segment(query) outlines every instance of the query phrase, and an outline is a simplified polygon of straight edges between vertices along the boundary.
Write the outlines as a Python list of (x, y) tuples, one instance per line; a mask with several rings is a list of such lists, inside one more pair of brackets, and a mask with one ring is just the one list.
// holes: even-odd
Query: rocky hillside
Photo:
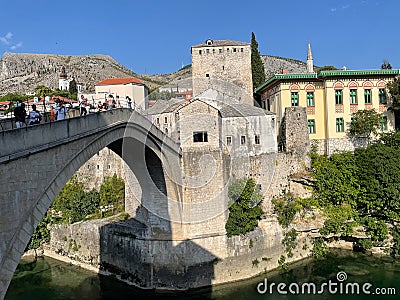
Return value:
[[(103, 55), (72, 56), (43, 54), (23, 54), (5, 53), (0, 60), (0, 96), (9, 93), (28, 93), (33, 92), (35, 87), (39, 85), (44, 85), (54, 89), (58, 88), (58, 76), (63, 65), (66, 69), (69, 78), (74, 78), (78, 83), (82, 85), (84, 92), (90, 92), (94, 91), (94, 84), (104, 79), (114, 77), (127, 77), (134, 76), (140, 78), (151, 89), (170, 83), (171, 87), (177, 85), (190, 87), (191, 66), (189, 65), (171, 74), (158, 74), (154, 75), (136, 74), (119, 63), (109, 56)], [(281, 73), (282, 69), (287, 69), (289, 73), (305, 72), (306, 68), (306, 64), (300, 61), (273, 56), (262, 56), (265, 66), (267, 78), (276, 73)]]

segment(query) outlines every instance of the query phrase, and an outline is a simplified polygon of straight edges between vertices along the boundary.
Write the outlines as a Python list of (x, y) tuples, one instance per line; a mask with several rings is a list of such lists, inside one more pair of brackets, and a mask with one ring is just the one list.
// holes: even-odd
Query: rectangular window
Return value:
[(203, 131), (201, 132), (193, 132), (193, 142), (208, 142), (208, 136), (207, 132)]
[(372, 100), (371, 89), (365, 89), (364, 92), (364, 96), (365, 104), (371, 104), (372, 102)]
[(222, 53), (222, 48), (219, 48), (219, 53)]
[(342, 98), (343, 91), (341, 90), (335, 90), (335, 104), (338, 105), (342, 105), (343, 103), (343, 96)]
[(313, 119), (312, 119), (308, 120), (309, 135), (310, 134), (314, 134), (316, 133), (315, 124), (315, 120)]
[(379, 103), (382, 104), (387, 104), (386, 90), (384, 89), (379, 89)]
[(241, 48), (241, 52), (243, 52), (243, 48)]
[(307, 106), (315, 106), (314, 97), (314, 92), (307, 92)]
[(208, 48), (207, 50), (206, 48), (206, 52), (207, 54), (210, 53)]
[(201, 55), (202, 54), (202, 50), (199, 50), (199, 55)]
[(245, 136), (241, 136), (241, 145), (244, 145), (246, 142), (246, 137)]
[(355, 89), (350, 89), (350, 104), (357, 104), (357, 90)]
[(226, 139), (226, 143), (228, 146), (232, 145), (232, 137), (231, 136), (227, 136)]
[(233, 52), (236, 52), (236, 48), (233, 48)]
[(166, 117), (165, 116), (164, 121), (165, 124), (168, 123), (168, 118)]
[(160, 121), (158, 117), (156, 120), (157, 125), (158, 124), (160, 124)]
[(299, 106), (298, 92), (292, 92), (291, 95), (291, 106)]
[(255, 144), (259, 145), (260, 143), (260, 136), (259, 135), (255, 135)]
[(387, 116), (382, 116), (381, 121), (381, 129), (382, 131), (386, 131), (388, 129), (387, 126)]
[(344, 132), (344, 123), (343, 118), (336, 118), (336, 132)]
[(207, 72), (205, 75), (208, 79), (210, 76)]

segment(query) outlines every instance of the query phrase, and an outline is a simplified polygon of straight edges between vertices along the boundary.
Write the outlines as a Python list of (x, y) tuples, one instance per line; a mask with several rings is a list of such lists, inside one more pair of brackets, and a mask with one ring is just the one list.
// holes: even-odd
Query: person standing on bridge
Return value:
[(84, 98), (84, 95), (81, 95), (81, 99), (79, 101), (80, 115), (82, 116), (86, 116), (87, 112), (86, 106), (87, 104), (87, 99)]
[(32, 109), (29, 114), (29, 125), (41, 124), (40, 123), (42, 116), (38, 110), (37, 112), (36, 106), (34, 103), (32, 106)]
[(56, 113), (55, 111), (56, 120), (62, 120), (66, 119), (66, 115), (68, 111), (66, 107), (65, 106), (63, 101), (62, 101), (57, 104), (59, 106), (57, 107), (56, 105)]
[(27, 116), (25, 108), (25, 104), (21, 102), (20, 102), (15, 106), (14, 110), (14, 114), (17, 128), (21, 128), (26, 127), (26, 116)]

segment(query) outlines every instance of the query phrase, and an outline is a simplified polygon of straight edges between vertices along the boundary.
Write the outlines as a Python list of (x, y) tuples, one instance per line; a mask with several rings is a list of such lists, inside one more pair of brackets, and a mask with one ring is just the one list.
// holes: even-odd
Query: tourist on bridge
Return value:
[(25, 104), (20, 101), (15, 107), (14, 110), (14, 114), (16, 123), (16, 127), (19, 128), (26, 127), (26, 116), (27, 116), (25, 108)]
[(55, 119), (55, 111), (53, 106), (51, 106), (50, 113), (50, 122), (53, 122)]
[(87, 107), (87, 99), (84, 98), (84, 95), (81, 95), (81, 100), (80, 98), (79, 103), (80, 115), (82, 116), (86, 116), (87, 112), (86, 105)]
[(32, 106), (32, 109), (29, 114), (29, 125), (41, 124), (40, 123), (41, 119), (42, 121), (42, 116), (40, 112), (36, 109), (36, 105), (34, 103)]
[(126, 96), (126, 108), (127, 108), (131, 109), (132, 107), (132, 102), (129, 96)]
[(63, 101), (59, 101), (56, 106), (55, 111), (56, 120), (62, 120), (66, 119), (66, 115), (68, 111), (68, 110), (65, 106)]

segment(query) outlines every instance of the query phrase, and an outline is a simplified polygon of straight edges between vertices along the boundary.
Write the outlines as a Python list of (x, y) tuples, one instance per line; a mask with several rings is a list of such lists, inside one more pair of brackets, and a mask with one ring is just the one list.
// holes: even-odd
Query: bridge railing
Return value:
[(75, 117), (59, 121), (43, 123), (38, 125), (23, 127), (25, 128), (7, 130), (0, 132), (0, 163), (15, 159), (22, 156), (27, 156), (31, 153), (43, 150), (73, 140), (81, 138), (112, 127), (121, 126), (126, 126), (128, 122), (135, 122), (145, 130), (151, 131), (152, 135), (164, 143), (167, 143), (178, 152), (179, 146), (174, 141), (153, 125), (147, 118), (131, 109), (121, 108), (97, 113), (89, 114), (83, 117)]

